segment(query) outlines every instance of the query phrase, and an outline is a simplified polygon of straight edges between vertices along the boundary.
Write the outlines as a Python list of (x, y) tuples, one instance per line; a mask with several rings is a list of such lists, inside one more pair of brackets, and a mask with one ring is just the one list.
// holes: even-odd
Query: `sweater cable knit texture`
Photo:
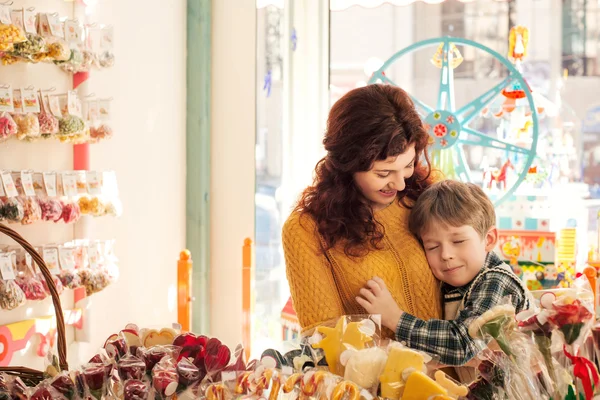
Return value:
[[(441, 303), (439, 291), (439, 283), (430, 271), (422, 248), (417, 240), (408, 230), (408, 218), (410, 211), (396, 201), (393, 204), (375, 213), (375, 218), (386, 228), (381, 250), (372, 250), (364, 257), (352, 258), (345, 255), (343, 242), (337, 243), (334, 248), (323, 254), (320, 244), (321, 239), (313, 219), (309, 216), (293, 212), (284, 224), (282, 236), (286, 265), (286, 270), (293, 302), (300, 324), (305, 332), (324, 322), (348, 314), (365, 314), (355, 299), (368, 280), (377, 275), (385, 282), (401, 309), (422, 319), (441, 318)], [(386, 330), (385, 335), (393, 337), (393, 332)]]

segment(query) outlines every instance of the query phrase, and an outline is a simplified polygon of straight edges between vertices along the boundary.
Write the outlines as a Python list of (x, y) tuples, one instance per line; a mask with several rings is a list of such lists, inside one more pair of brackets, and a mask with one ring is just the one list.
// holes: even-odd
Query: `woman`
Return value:
[[(314, 184), (306, 189), (283, 227), (283, 244), (293, 304), (304, 333), (324, 322), (348, 314), (360, 314), (364, 312), (355, 299), (368, 280), (376, 276), (383, 279), (401, 308), (419, 318), (428, 319), (441, 317), (439, 285), (429, 268), (423, 251), (417, 239), (408, 232), (408, 218), (411, 204), (432, 181), (431, 166), (425, 150), (429, 138), (408, 94), (400, 88), (387, 85), (371, 85), (350, 91), (335, 104), (330, 111), (324, 142), (327, 155), (316, 164)], [(392, 331), (386, 331), (386, 336), (393, 337)]]

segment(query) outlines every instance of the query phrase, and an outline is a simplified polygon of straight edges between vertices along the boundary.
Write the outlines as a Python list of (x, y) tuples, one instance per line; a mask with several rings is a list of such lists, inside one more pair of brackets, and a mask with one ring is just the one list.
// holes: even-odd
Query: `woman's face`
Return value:
[(369, 171), (354, 173), (354, 180), (360, 191), (369, 202), (375, 211), (386, 207), (396, 198), (397, 192), (401, 191), (405, 189), (405, 180), (409, 178), (413, 175), (415, 158), (416, 154), (414, 144), (411, 144), (404, 153), (397, 156), (390, 157), (385, 160), (375, 161), (372, 167)]

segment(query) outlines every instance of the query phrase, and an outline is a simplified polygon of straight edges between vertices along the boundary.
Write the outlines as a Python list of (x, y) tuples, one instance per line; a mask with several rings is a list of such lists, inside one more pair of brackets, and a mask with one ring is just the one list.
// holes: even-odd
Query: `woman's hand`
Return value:
[(403, 312), (394, 300), (387, 287), (381, 278), (375, 277), (368, 281), (365, 288), (360, 289), (360, 296), (356, 297), (356, 301), (370, 314), (377, 314), (381, 315), (383, 326), (395, 331), (399, 322), (401, 316)]

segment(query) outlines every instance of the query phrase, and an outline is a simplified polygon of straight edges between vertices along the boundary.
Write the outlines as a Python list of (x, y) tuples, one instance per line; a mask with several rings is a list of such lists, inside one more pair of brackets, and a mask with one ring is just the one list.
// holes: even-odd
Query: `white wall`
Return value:
[(94, 231), (99, 238), (115, 237), (122, 274), (118, 282), (92, 299), (92, 347), (129, 322), (134, 322), (141, 326), (164, 326), (176, 321), (176, 263), (180, 252), (185, 246), (185, 170), (186, 50), (186, 0), (166, 2), (158, 0), (138, 0), (132, 1), (100, 0), (96, 19), (115, 26), (116, 65), (113, 69), (95, 74), (91, 77), (89, 90), (99, 95), (113, 95), (116, 114), (115, 136), (111, 141), (91, 147), (91, 169), (110, 168), (116, 170), (125, 213), (119, 220), (98, 220)]
[[(185, 84), (186, 0), (166, 2), (157, 0), (100, 0), (94, 20), (115, 26), (116, 64), (113, 69), (92, 73), (89, 90), (99, 96), (114, 97), (114, 137), (109, 141), (90, 147), (91, 169), (112, 169), (116, 171), (125, 214), (119, 219), (109, 218), (94, 220), (89, 227), (95, 239), (116, 239), (116, 251), (120, 261), (120, 280), (106, 290), (91, 297), (90, 308), (86, 315), (90, 324), (90, 343), (74, 345), (69, 348), (71, 365), (76, 365), (88, 359), (110, 334), (133, 322), (141, 326), (164, 326), (176, 321), (176, 263), (179, 252), (185, 245)], [(11, 143), (0, 145), (0, 168), (72, 169), (72, 145)], [(3, 66), (0, 80), (43, 87), (56, 86), (58, 90), (66, 89), (71, 82), (70, 77), (51, 65)], [(20, 229), (26, 237), (37, 244), (65, 241), (73, 238), (73, 226), (39, 225)], [(73, 4), (57, 0), (15, 0), (15, 7), (34, 6), (39, 10), (59, 11), (61, 15), (71, 15)], [(8, 313), (0, 311), (0, 324), (26, 319), (26, 307)], [(15, 359), (14, 364), (41, 367), (40, 359), (29, 354), (21, 359)], [(62, 296), (67, 307), (72, 305), (72, 291)]]

